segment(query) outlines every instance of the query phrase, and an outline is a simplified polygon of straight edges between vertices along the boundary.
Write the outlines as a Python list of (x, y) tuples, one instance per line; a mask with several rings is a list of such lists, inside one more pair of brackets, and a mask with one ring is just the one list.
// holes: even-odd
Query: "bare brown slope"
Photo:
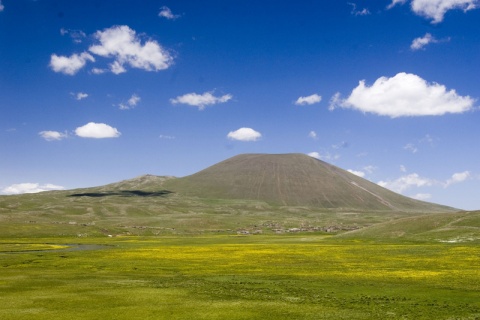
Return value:
[(183, 194), (206, 198), (229, 199), (244, 199), (259, 200), (278, 205), (309, 206), (324, 208), (364, 210), (412, 211), (425, 212), (447, 212), (456, 210), (451, 208), (430, 203), (419, 201), (397, 194), (337, 167), (303, 154), (243, 154), (231, 158), (214, 165), (195, 174), (182, 178), (166, 181), (164, 187), (169, 190)]

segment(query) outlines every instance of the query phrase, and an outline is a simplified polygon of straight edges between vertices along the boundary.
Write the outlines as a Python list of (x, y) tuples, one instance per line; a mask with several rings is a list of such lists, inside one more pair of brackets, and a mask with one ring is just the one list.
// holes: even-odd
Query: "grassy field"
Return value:
[(337, 239), (331, 236), (312, 233), (299, 234), (235, 236), (225, 235), (136, 237), (48, 238), (17, 238), (11, 237), (0, 239), (0, 319), (285, 319), (480, 319), (480, 247), (477, 240), (463, 243), (410, 242), (394, 240), (383, 242), (354, 239)]
[(404, 217), (419, 215), (415, 213), (374, 211), (349, 211), (329, 210), (303, 206), (295, 207), (271, 205), (261, 201), (241, 200), (206, 199), (170, 194), (139, 195), (123, 191), (116, 192), (87, 189), (83, 190), (65, 191), (0, 197), (0, 237), (26, 237), (30, 238), (54, 236), (68, 236), (135, 235), (154, 235), (204, 233), (218, 232), (223, 233), (235, 233), (240, 231), (274, 233), (280, 230), (286, 231), (292, 228), (320, 229), (333, 227), (342, 231), (371, 225)]

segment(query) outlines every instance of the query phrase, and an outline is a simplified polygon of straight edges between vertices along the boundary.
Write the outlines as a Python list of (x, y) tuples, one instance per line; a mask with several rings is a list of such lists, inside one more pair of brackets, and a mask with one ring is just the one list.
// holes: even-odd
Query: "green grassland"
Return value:
[(23, 237), (41, 237), (56, 236), (91, 237), (113, 235), (154, 235), (220, 233), (229, 234), (241, 232), (271, 234), (286, 233), (291, 229), (301, 229), (305, 231), (312, 231), (337, 233), (362, 228), (380, 223), (402, 218), (419, 216), (419, 212), (411, 212), (372, 210), (357, 210), (329, 209), (306, 206), (283, 206), (255, 200), (201, 198), (193, 196), (188, 196), (152, 187), (124, 185), (121, 188), (114, 186), (11, 196), (0, 196), (0, 231), (2, 236)]
[(368, 240), (337, 239), (333, 236), (310, 233), (276, 235), (206, 235), (196, 236), (180, 235), (149, 237), (35, 238), (4, 238), (0, 240), (0, 319), (265, 319), (480, 319), (480, 248), (478, 241), (449, 243), (390, 241), (380, 243)]

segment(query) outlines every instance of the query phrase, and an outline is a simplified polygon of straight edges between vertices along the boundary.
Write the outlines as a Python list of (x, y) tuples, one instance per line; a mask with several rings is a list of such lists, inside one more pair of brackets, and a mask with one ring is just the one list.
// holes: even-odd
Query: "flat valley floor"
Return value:
[(196, 236), (178, 235), (151, 237), (29, 238), (0, 238), (0, 319), (259, 319), (480, 319), (480, 247), (477, 241), (452, 243), (411, 241), (376, 241), (336, 238), (326, 235), (311, 233), (274, 235), (210, 235)]

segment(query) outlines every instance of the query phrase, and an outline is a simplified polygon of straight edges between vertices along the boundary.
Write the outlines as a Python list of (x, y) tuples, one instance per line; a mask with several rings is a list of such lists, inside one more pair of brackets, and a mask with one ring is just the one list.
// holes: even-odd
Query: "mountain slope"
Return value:
[(401, 239), (444, 242), (452, 243), (478, 241), (480, 240), (480, 211), (474, 211), (472, 212), (439, 213), (408, 217), (380, 223), (364, 228), (339, 235), (340, 238), (363, 238), (380, 240)]
[(165, 181), (164, 188), (177, 193), (204, 198), (231, 199), (247, 199), (264, 201), (273, 204), (288, 206), (307, 206), (351, 210), (377, 210), (400, 211), (435, 212), (449, 212), (457, 210), (448, 207), (412, 199), (395, 193), (337, 167), (303, 154), (243, 154), (228, 159), (187, 177)]

